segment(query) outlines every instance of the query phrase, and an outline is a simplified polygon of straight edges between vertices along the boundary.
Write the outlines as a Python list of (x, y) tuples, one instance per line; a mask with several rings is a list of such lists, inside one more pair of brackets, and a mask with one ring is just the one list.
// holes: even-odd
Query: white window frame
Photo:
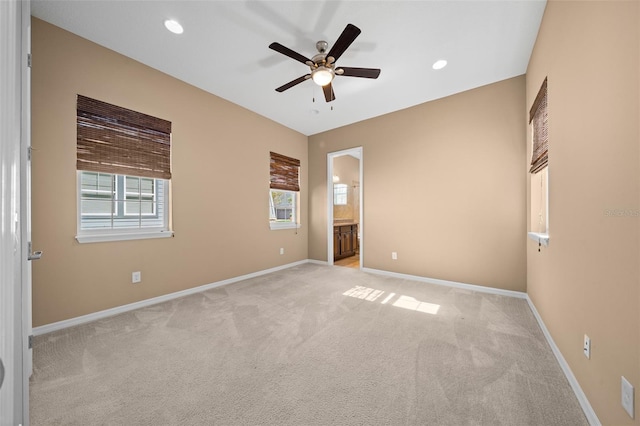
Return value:
[[(299, 194), (297, 191), (293, 191), (274, 189), (269, 189), (269, 225), (271, 230), (292, 229), (300, 228), (300, 223), (298, 223), (299, 213)], [(292, 216), (291, 220), (280, 220), (276, 219), (277, 216), (276, 207), (273, 202), (273, 192), (281, 192), (288, 193), (293, 195)]]
[[(82, 186), (81, 177), (82, 171), (77, 170), (77, 231), (76, 240), (80, 243), (87, 243), (157, 238), (163, 238), (172, 237), (173, 233), (169, 228), (169, 221), (170, 203), (169, 194), (170, 180), (164, 180), (162, 187), (164, 204), (163, 208), (162, 225), (158, 226), (142, 227), (140, 222), (138, 227), (119, 228), (85, 229), (82, 228)], [(116, 177), (114, 196), (118, 198), (118, 185)], [(126, 185), (126, 181), (127, 175), (114, 175), (117, 176), (123, 176), (123, 184)], [(103, 216), (108, 217), (108, 214), (95, 214), (94, 216)], [(123, 217), (131, 218), (133, 215), (125, 215), (123, 210)], [(122, 200), (124, 210), (126, 204), (126, 200)], [(148, 214), (140, 215), (140, 217), (150, 215)]]

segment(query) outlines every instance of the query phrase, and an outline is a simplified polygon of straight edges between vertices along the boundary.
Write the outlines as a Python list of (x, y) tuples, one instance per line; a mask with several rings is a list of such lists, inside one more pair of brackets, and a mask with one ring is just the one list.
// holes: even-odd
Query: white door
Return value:
[(23, 367), (25, 354), (23, 350), (26, 338), (23, 327), (24, 315), (23, 271), (25, 266), (21, 203), (22, 190), (21, 179), (23, 174), (21, 156), (23, 131), (22, 114), (23, 110), (22, 101), (24, 95), (22, 85), (25, 72), (23, 37), (24, 7), (29, 11), (29, 4), (18, 0), (0, 1), (0, 85), (0, 277), (0, 379), (0, 422), (1, 426), (25, 424), (28, 422), (28, 408), (24, 405), (27, 382)]
[(22, 426), (28, 425), (28, 384), (32, 371), (32, 351), (30, 338), (32, 334), (32, 261), (39, 259), (42, 253), (32, 251), (31, 224), (31, 68), (30, 64), (31, 42), (31, 23), (30, 2), (21, 1), (22, 10), (21, 68), (22, 72), (21, 89), (21, 129), (22, 133), (21, 140), (21, 217), (21, 241), (23, 241), (22, 256), (22, 302), (23, 310), (22, 314), (23, 346), (24, 400), (25, 418)]

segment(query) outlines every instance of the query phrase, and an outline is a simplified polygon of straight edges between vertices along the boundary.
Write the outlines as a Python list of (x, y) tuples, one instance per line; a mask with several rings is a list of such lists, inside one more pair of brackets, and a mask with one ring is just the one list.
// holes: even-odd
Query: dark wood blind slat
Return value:
[(80, 170), (166, 179), (171, 179), (171, 151), (170, 147), (171, 131), (171, 122), (83, 96), (78, 94), (77, 103), (77, 169)]
[(299, 192), (299, 173), (300, 161), (296, 159), (272, 152), (270, 152), (270, 188), (273, 189), (286, 190)]
[(158, 132), (167, 134), (171, 134), (171, 122), (142, 113), (131, 110), (87, 97), (78, 94), (77, 99), (77, 107), (78, 111), (86, 112), (91, 115), (101, 116), (120, 123), (128, 123), (140, 127), (145, 127)]
[(546, 97), (547, 91), (547, 78), (545, 78), (534, 101), (530, 110), (529, 124), (533, 119), (535, 114), (539, 108), (542, 101), (543, 97)]
[(537, 173), (548, 165), (548, 116), (547, 80), (546, 77), (537, 95), (533, 105), (530, 111), (530, 122), (533, 127), (533, 143), (530, 173)]

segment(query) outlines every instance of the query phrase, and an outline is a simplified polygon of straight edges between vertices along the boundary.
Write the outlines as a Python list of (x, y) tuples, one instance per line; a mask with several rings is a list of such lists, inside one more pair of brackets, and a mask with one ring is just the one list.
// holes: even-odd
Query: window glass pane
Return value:
[(152, 179), (146, 178), (142, 178), (141, 180), (140, 178), (140, 183), (141, 193), (146, 194), (152, 194), (154, 190), (154, 180)]
[(126, 192), (128, 193), (137, 194), (141, 193), (143, 194), (152, 195), (154, 191), (154, 179), (133, 177), (127, 176), (126, 179)]
[(287, 222), (295, 222), (296, 204), (295, 206), (297, 193), (292, 191), (270, 190), (271, 197), (270, 202), (270, 221)]
[(102, 173), (88, 172), (82, 172), (81, 184), (82, 192), (85, 193), (90, 193), (97, 194), (103, 192), (113, 192), (114, 188), (114, 182), (113, 175), (106, 174)]
[(152, 200), (132, 201), (127, 200), (126, 207), (126, 216), (137, 215), (149, 215), (154, 214), (154, 203)]
[(292, 209), (289, 209), (281, 208), (276, 210), (277, 221), (278, 220), (289, 220), (292, 216)]
[(126, 177), (125, 214), (126, 216), (139, 215), (147, 216), (155, 214), (155, 180), (150, 178)]
[(334, 184), (334, 205), (345, 205), (347, 204), (347, 200), (348, 186), (345, 184)]
[(79, 201), (81, 212), (80, 230), (102, 229), (145, 228), (167, 228), (164, 204), (166, 198), (164, 193), (165, 181), (161, 179), (146, 178), (90, 172), (80, 172), (79, 175), (81, 192)]
[(101, 200), (102, 199), (82, 199), (82, 215), (111, 215), (113, 212), (113, 201), (109, 198)]
[(139, 215), (140, 213), (140, 203), (136, 201), (129, 201), (129, 199), (128, 198), (126, 205), (126, 215)]
[(129, 193), (139, 193), (140, 189), (140, 178), (136, 177), (131, 177), (127, 176), (126, 179), (126, 192)]
[(109, 174), (90, 172), (83, 172), (81, 175), (81, 214), (84, 216), (92, 215), (103, 216), (111, 216), (114, 210), (114, 204), (113, 202), (115, 190), (114, 183), (114, 176)]
[(143, 215), (149, 215), (154, 213), (154, 205), (153, 201), (144, 200), (140, 202), (139, 206), (140, 210)]

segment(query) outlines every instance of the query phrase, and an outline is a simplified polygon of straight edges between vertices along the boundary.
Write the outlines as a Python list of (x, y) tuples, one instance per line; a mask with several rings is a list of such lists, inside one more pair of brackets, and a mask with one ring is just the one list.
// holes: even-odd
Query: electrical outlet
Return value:
[(584, 354), (589, 360), (590, 358), (591, 344), (591, 341), (589, 337), (585, 334), (584, 336), (583, 351)]
[(391, 255), (391, 257), (393, 260), (397, 260), (398, 256), (397, 257), (397, 252), (392, 252)]
[(139, 271), (137, 271), (132, 273), (132, 283), (140, 283), (141, 281), (141, 272)]
[(634, 419), (634, 387), (627, 380), (623, 375), (621, 378), (621, 402), (623, 407), (630, 417)]
[(284, 253), (284, 248), (280, 248), (280, 255), (283, 255)]

